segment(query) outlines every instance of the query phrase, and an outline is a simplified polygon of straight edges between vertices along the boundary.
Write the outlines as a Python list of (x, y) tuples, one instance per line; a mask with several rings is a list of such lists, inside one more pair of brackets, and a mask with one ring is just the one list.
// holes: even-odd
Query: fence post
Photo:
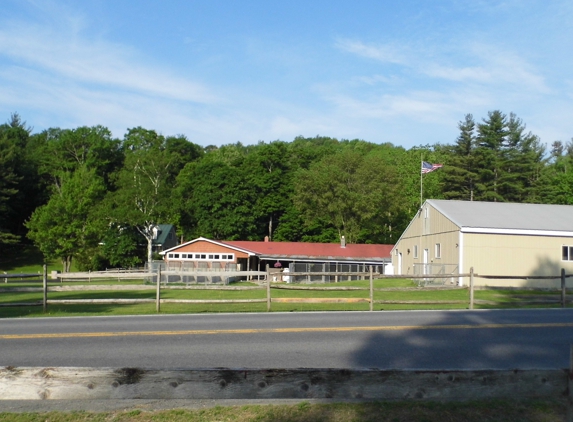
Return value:
[(45, 313), (47, 310), (47, 266), (45, 263), (43, 266), (43, 312)]
[(159, 313), (160, 311), (160, 294), (161, 274), (161, 265), (159, 265), (158, 270), (157, 276), (156, 291), (156, 312)]
[(270, 312), (271, 310), (271, 294), (270, 283), (271, 279), (269, 270), (269, 266), (267, 263), (266, 268), (267, 276), (267, 281), (266, 285), (267, 289), (267, 312)]
[(472, 310), (474, 309), (474, 270), (472, 266), (470, 269), (470, 294), (469, 305), (469, 309)]
[(369, 272), (370, 272), (369, 276), (370, 286), (370, 306), (369, 310), (372, 311), (373, 311), (373, 269), (371, 264), (369, 267), (370, 268)]
[(561, 307), (564, 308), (566, 307), (566, 283), (565, 270), (563, 267), (561, 270)]

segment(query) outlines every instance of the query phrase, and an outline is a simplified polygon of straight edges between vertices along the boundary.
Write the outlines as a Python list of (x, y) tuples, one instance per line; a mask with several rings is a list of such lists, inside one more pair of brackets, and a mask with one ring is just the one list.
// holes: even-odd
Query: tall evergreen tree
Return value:
[(474, 151), (474, 169), (477, 174), (476, 193), (475, 197), (477, 200), (518, 202), (531, 201), (532, 190), (542, 168), (545, 151), (538, 137), (530, 132), (525, 134), (525, 124), (513, 112), (508, 117), (499, 110), (488, 112), (488, 116), (477, 126), (476, 147)]
[(541, 168), (540, 174), (539, 178), (535, 181), (533, 189), (532, 202), (555, 204), (573, 205), (573, 155), (569, 155), (567, 152), (569, 148), (573, 143), (568, 143), (564, 145), (561, 141), (555, 141), (552, 146), (551, 157), (549, 163)]
[(450, 154), (448, 154), (447, 163), (443, 170), (444, 189), (443, 194), (446, 199), (469, 200), (473, 200), (475, 194), (478, 176), (476, 172), (474, 160), (475, 160), (476, 136), (475, 131), (476, 125), (472, 115), (467, 113), (464, 120), (459, 122), (458, 125), (460, 132), (455, 144), (450, 148)]
[(503, 161), (502, 153), (507, 134), (507, 122), (506, 115), (497, 110), (488, 113), (488, 118), (483, 119), (483, 123), (478, 124), (477, 131), (476, 165), (478, 176), (478, 182), (477, 184), (479, 195), (476, 199), (495, 202), (505, 200), (500, 193), (500, 179), (502, 171)]
[(17, 113), (13, 113), (7, 123), (0, 125), (0, 186), (1, 202), (0, 231), (5, 234), (4, 239), (10, 239), (11, 242), (23, 240), (26, 232), (24, 223), (31, 215), (35, 208), (44, 202), (45, 198), (38, 174), (38, 168), (35, 154), (36, 150), (30, 135), (32, 129), (20, 117)]

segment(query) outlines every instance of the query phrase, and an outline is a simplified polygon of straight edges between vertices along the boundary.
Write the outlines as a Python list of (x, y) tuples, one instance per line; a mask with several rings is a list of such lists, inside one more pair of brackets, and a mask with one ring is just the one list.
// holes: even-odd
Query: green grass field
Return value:
[[(44, 262), (44, 256), (37, 248), (31, 245), (24, 245), (17, 248), (8, 248), (0, 253), (0, 274), (4, 272), (11, 273), (36, 273), (41, 274), (45, 262), (48, 265), (48, 272), (53, 270), (62, 271), (62, 263), (58, 261), (52, 261)], [(76, 271), (76, 267), (72, 261), (72, 271)]]

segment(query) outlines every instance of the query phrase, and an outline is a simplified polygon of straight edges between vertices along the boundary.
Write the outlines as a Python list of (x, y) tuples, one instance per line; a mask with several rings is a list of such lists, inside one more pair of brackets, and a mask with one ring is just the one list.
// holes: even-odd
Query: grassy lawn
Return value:
[[(4, 272), (11, 273), (37, 273), (41, 274), (43, 268), (44, 260), (43, 254), (35, 247), (31, 245), (25, 245), (14, 248), (7, 248), (0, 256), (0, 273)], [(61, 261), (47, 261), (48, 268), (48, 272), (55, 270), (62, 271), (63, 267)], [(71, 271), (77, 271), (73, 261)]]
[(78, 412), (19, 413), (0, 413), (0, 419), (4, 422), (102, 422), (106, 421), (123, 422), (193, 422), (224, 421), (245, 422), (249, 421), (274, 422), (312, 422), (389, 421), (396, 422), (491, 421), (538, 421), (553, 422), (565, 420), (566, 408), (565, 400), (556, 401), (518, 401), (496, 400), (462, 403), (416, 402), (385, 402), (314, 404), (303, 402), (292, 405), (251, 405), (227, 407), (217, 406), (211, 408), (192, 410), (174, 410), (152, 411), (136, 409), (102, 413)]

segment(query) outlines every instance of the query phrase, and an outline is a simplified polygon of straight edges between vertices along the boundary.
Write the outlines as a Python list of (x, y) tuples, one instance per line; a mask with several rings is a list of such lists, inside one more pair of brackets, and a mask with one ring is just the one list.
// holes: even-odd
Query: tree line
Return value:
[(48, 259), (60, 259), (67, 271), (74, 259), (79, 268), (92, 270), (108, 267), (132, 267), (152, 259), (153, 228), (158, 224), (175, 224), (181, 242), (200, 236), (223, 240), (261, 240), (267, 235), (272, 241), (337, 242), (343, 234), (350, 243), (395, 243), (420, 206), (420, 160), (443, 164), (443, 169), (423, 176), (424, 198), (566, 204), (573, 204), (573, 144), (555, 141), (548, 152), (538, 136), (526, 131), (526, 125), (513, 112), (508, 115), (496, 109), (477, 123), (470, 113), (459, 122), (459, 135), (453, 144), (425, 145), (408, 149), (388, 143), (377, 144), (358, 139), (344, 140), (320, 136), (312, 138), (297, 137), (291, 142), (278, 141), (203, 147), (190, 141), (183, 135), (165, 136), (153, 130), (137, 127), (128, 130), (122, 139), (114, 138), (107, 128), (99, 126), (70, 129), (51, 128), (35, 134), (16, 112), (0, 128), (0, 249), (15, 248), (31, 240)]

